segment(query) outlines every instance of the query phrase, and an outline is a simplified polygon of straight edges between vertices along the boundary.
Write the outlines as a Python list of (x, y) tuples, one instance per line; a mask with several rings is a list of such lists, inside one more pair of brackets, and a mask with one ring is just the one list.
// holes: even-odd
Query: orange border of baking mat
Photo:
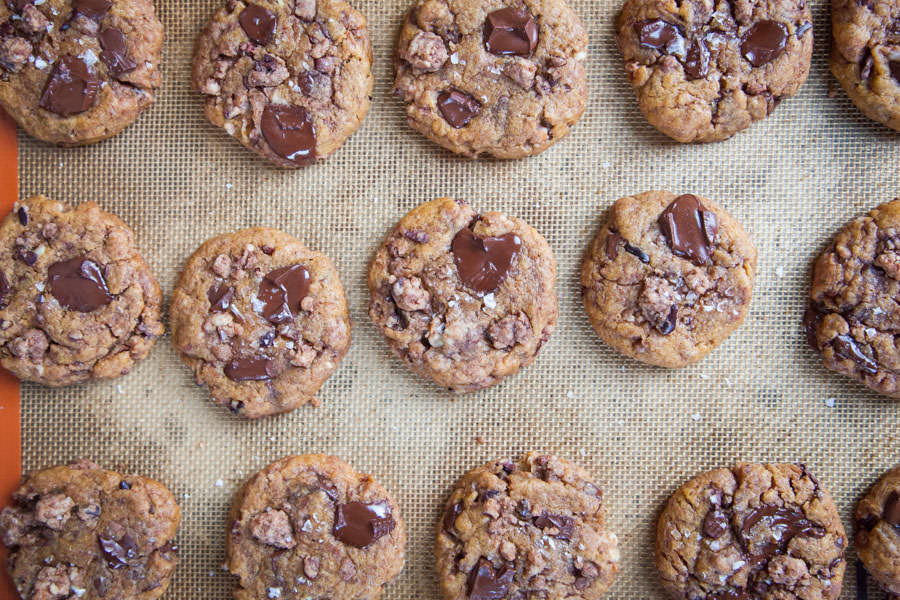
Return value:
[[(19, 382), (10, 374), (0, 368), (0, 507), (9, 503), (12, 492), (20, 482), (22, 467)], [(0, 109), (0, 215), (4, 215), (11, 210), (18, 197), (18, 153), (15, 123)], [(17, 595), (10, 577), (4, 574), (0, 586), (0, 600), (15, 600)], [(6, 552), (0, 544), (0, 558), (4, 565)]]

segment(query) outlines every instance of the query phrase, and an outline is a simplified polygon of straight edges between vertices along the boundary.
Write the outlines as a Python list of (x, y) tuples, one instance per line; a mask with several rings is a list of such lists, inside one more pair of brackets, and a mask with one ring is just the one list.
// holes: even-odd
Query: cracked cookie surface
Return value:
[(641, 111), (654, 127), (679, 142), (712, 142), (726, 139), (772, 113), (780, 101), (797, 92), (809, 75), (813, 45), (812, 16), (805, 0), (691, 0), (683, 3), (672, 0), (627, 0), (617, 20), (617, 42), (624, 57), (626, 73), (635, 90)]
[(342, 0), (228, 0), (227, 4), (213, 15), (198, 39), (195, 50), (192, 79), (194, 88), (206, 97), (206, 117), (246, 147), (281, 167), (296, 168), (332, 154), (358, 129), (369, 109), (373, 82), (371, 70), (372, 52), (364, 16)]
[(845, 564), (846, 535), (832, 499), (803, 465), (783, 464), (740, 464), (731, 469), (718, 469), (696, 476), (677, 490), (669, 500), (657, 523), (656, 562), (664, 587), (672, 597), (688, 600), (794, 599), (812, 600), (837, 598), (840, 594)]
[(665, 191), (652, 191), (618, 200), (610, 209), (582, 264), (581, 281), (584, 306), (593, 327), (603, 341), (621, 353), (646, 363), (667, 367), (679, 367), (699, 361), (739, 326), (748, 312), (756, 269), (757, 251), (740, 224), (717, 203), (692, 195), (677, 196)]
[(385, 586), (399, 574), (403, 566), (406, 541), (405, 527), (395, 502), (370, 475), (360, 474), (340, 459), (324, 455), (303, 455), (284, 458), (270, 465), (252, 477), (234, 499), (229, 518), (225, 568), (241, 579), (234, 593), (236, 600), (324, 600), (330, 598), (379, 600)]
[(0, 512), (0, 536), (4, 545), (10, 549), (8, 568), (19, 594), (25, 600), (35, 600), (120, 598), (124, 600), (154, 600), (165, 593), (175, 568), (177, 548), (172, 544), (180, 521), (180, 509), (170, 491), (162, 484), (149, 478), (104, 470), (89, 461), (81, 460), (68, 465), (49, 468), (29, 474), (13, 496), (13, 504)]
[(896, 596), (900, 594), (900, 466), (885, 473), (859, 502), (855, 512), (855, 545), (858, 556), (870, 574), (890, 593)]
[(893, 129), (900, 131), (900, 0), (870, 0), (863, 2), (852, 0), (832, 0), (832, 15), (833, 44), (830, 63), (832, 72), (855, 104), (866, 116)]
[(255, 228), (219, 236), (206, 241), (187, 261), (173, 295), (171, 313), (173, 343), (199, 384), (207, 385), (214, 401), (245, 417), (258, 418), (292, 410), (308, 403), (319, 404), (314, 395), (340, 363), (350, 345), (350, 324), (344, 289), (334, 266), (327, 257), (309, 249), (290, 235), (274, 229)]
[(67, 146), (93, 143), (113, 136), (135, 121), (154, 101), (154, 93), (161, 83), (159, 68), (164, 29), (156, 16), (152, 0), (9, 0), (0, 4), (0, 106), (32, 136), (44, 141)]
[(619, 558), (616, 535), (606, 528), (601, 489), (583, 469), (557, 457), (532, 453), (517, 460), (498, 460), (470, 471), (457, 482), (447, 501), (442, 518), (437, 527), (436, 557), (439, 581), (445, 600), (492, 600), (500, 598), (540, 598), (546, 600), (594, 600), (602, 597), (611, 585), (618, 570)]
[(900, 198), (876, 207), (867, 215), (854, 219), (836, 235), (833, 242), (816, 261), (813, 272), (809, 307), (803, 319), (809, 345), (820, 354), (826, 367), (859, 381), (877, 392), (900, 399), (900, 358), (895, 343), (895, 336), (900, 334), (900, 308), (895, 300), (900, 294)]
[(558, 305), (555, 289), (556, 263), (550, 247), (538, 232), (521, 220), (495, 212), (478, 214), (466, 201), (443, 198), (420, 205), (400, 220), (375, 254), (368, 273), (369, 316), (385, 335), (392, 350), (415, 372), (457, 392), (471, 391), (490, 386), (533, 362), (542, 345), (549, 339), (557, 321)]
[(117, 377), (128, 373), (135, 363), (146, 356), (165, 329), (159, 319), (161, 294), (157, 281), (136, 248), (132, 230), (116, 216), (103, 212), (93, 201), (74, 207), (39, 196), (17, 203), (0, 225), (0, 364), (21, 379), (56, 386)]
[(433, 141), (456, 153), (472, 157), (490, 155), (499, 158), (519, 158), (540, 153), (565, 136), (584, 112), (588, 95), (583, 62), (586, 58), (587, 36), (582, 22), (563, 0), (418, 0), (405, 17), (396, 49), (394, 93), (406, 103), (408, 125)]

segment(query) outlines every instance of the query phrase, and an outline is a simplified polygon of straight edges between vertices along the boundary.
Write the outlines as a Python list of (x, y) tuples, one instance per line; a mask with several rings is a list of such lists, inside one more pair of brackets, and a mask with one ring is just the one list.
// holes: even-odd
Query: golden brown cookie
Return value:
[(858, 504), (855, 513), (855, 543), (857, 554), (870, 574), (891, 594), (900, 596), (900, 466), (885, 473), (881, 477)]

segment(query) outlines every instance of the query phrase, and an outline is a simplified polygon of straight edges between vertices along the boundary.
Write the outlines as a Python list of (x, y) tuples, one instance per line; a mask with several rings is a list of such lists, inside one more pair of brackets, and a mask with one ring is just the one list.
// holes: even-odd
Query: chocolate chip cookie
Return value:
[(654, 127), (679, 142), (712, 142), (726, 139), (772, 113), (780, 101), (797, 93), (809, 74), (813, 44), (812, 19), (806, 0), (692, 0), (685, 2), (670, 0), (627, 0), (617, 20), (617, 42), (624, 57), (626, 75), (634, 87), (641, 111)]
[(858, 556), (870, 574), (891, 594), (900, 596), (900, 466), (885, 473), (858, 504), (855, 513), (855, 543)]
[(149, 478), (104, 470), (90, 461), (80, 460), (65, 466), (54, 467), (31, 473), (13, 495), (13, 504), (0, 512), (0, 539), (10, 551), (8, 568), (20, 597), (25, 600), (84, 599), (110, 598), (150, 600), (164, 596), (175, 568), (177, 549), (173, 542), (180, 520), (180, 510), (169, 490), (162, 484)]
[(803, 465), (783, 464), (740, 464), (732, 469), (717, 469), (697, 476), (686, 483), (670, 498), (658, 521), (656, 548), (656, 562), (664, 587), (673, 598), (689, 600), (731, 600), (757, 598), (802, 598), (808, 600), (837, 598), (840, 594), (845, 564), (844, 556), (847, 539), (836, 508), (829, 494)]
[(206, 117), (248, 148), (281, 167), (296, 168), (332, 154), (357, 130), (369, 109), (373, 80), (371, 71), (372, 53), (364, 16), (342, 0), (229, 0), (212, 17), (197, 41), (193, 67), (193, 86), (206, 97)]
[(833, 44), (830, 63), (832, 72), (855, 104), (866, 116), (891, 128), (900, 131), (900, 0), (870, 0), (863, 2), (855, 0), (832, 0), (832, 13)]
[(518, 460), (499, 460), (475, 469), (463, 476), (452, 491), (437, 529), (436, 553), (438, 577), (445, 600), (493, 600), (507, 598), (540, 598), (546, 600), (592, 600), (600, 598), (611, 585), (619, 567), (617, 536), (606, 528), (601, 489), (583, 469), (558, 457), (531, 453)]
[(809, 345), (821, 355), (826, 367), (859, 381), (881, 394), (900, 399), (900, 357), (894, 339), (900, 331), (900, 308), (896, 303), (900, 290), (900, 198), (876, 208), (866, 215), (853, 220), (838, 233), (831, 244), (816, 261), (813, 273), (809, 307), (803, 319)]
[(171, 313), (173, 342), (199, 383), (208, 386), (214, 401), (245, 417), (257, 418), (289, 411), (308, 403), (319, 404), (314, 395), (337, 367), (349, 348), (350, 326), (344, 289), (332, 262), (323, 255), (308, 249), (298, 240), (278, 230), (255, 228), (216, 237), (205, 242), (188, 260), (173, 295)]
[(493, 385), (531, 363), (549, 338), (557, 320), (558, 304), (555, 292), (556, 261), (545, 239), (524, 221), (495, 212), (479, 214), (465, 201), (442, 198), (421, 205), (402, 218), (378, 249), (368, 271), (368, 285), (370, 293), (369, 314), (376, 326), (385, 334), (392, 350), (414, 371), (456, 392), (472, 391)]
[(651, 191), (618, 200), (610, 209), (605, 221), (586, 254), (582, 267), (581, 282), (584, 306), (593, 327), (602, 340), (621, 353), (646, 363), (667, 367), (680, 367), (699, 361), (739, 326), (748, 312), (756, 269), (757, 251), (740, 224), (717, 203), (691, 194), (679, 195), (661, 191)]
[(225, 568), (241, 579), (234, 593), (236, 600), (253, 600), (326, 598), (379, 600), (385, 586), (399, 574), (403, 566), (406, 541), (405, 527), (395, 502), (371, 476), (358, 473), (338, 458), (322, 455), (306, 455), (285, 458), (270, 465), (252, 477), (233, 501), (229, 522)]
[(136, 248), (132, 230), (115, 216), (104, 212), (92, 201), (73, 208), (40, 195), (16, 204), (12, 212), (0, 224), (0, 364), (21, 379), (56, 386), (116, 377), (128, 373), (135, 363), (145, 357), (165, 329), (159, 319), (161, 294), (157, 281)]
[(159, 68), (164, 29), (156, 16), (152, 0), (7, 0), (0, 4), (0, 104), (30, 135), (41, 140), (65, 146), (88, 144), (114, 136), (136, 120), (154, 102), (156, 89), (162, 84)]
[(396, 51), (394, 93), (406, 103), (409, 125), (433, 141), (454, 152), (471, 157), (489, 155), (500, 158), (519, 158), (540, 153), (565, 136), (583, 114), (587, 99), (586, 77), (583, 62), (586, 57), (587, 35), (580, 19), (562, 0), (418, 0), (405, 17)]

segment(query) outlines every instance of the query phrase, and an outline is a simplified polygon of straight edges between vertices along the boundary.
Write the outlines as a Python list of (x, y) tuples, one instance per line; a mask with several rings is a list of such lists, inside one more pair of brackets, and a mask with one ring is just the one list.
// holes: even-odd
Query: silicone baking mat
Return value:
[[(800, 324), (812, 260), (844, 222), (900, 194), (900, 136), (863, 118), (827, 71), (828, 7), (823, 0), (814, 1), (816, 47), (810, 79), (797, 96), (782, 103), (771, 117), (725, 143), (688, 146), (672, 143), (644, 122), (624, 75), (612, 31), (619, 0), (570, 0), (589, 30), (590, 106), (570, 136), (539, 157), (512, 162), (470, 161), (449, 154), (406, 127), (403, 106), (391, 96), (393, 46), (407, 0), (355, 0), (368, 19), (375, 55), (374, 107), (359, 131), (332, 159), (293, 173), (270, 168), (204, 120), (201, 98), (189, 89), (189, 71), (194, 38), (221, 0), (156, 0), (167, 34), (164, 58), (165, 83), (152, 110), (118, 138), (84, 149), (57, 149), (18, 135), (21, 198), (38, 192), (72, 203), (95, 200), (130, 223), (168, 298), (183, 262), (202, 240), (215, 234), (251, 226), (277, 226), (333, 258), (349, 294), (354, 340), (347, 358), (321, 391), (322, 406), (256, 422), (244, 421), (209, 403), (206, 391), (195, 386), (166, 336), (131, 374), (116, 381), (53, 390), (33, 385), (22, 386), (23, 466), (27, 470), (80, 457), (161, 479), (177, 494), (185, 513), (179, 539), (181, 560), (169, 599), (230, 599), (233, 579), (222, 570), (226, 512), (235, 489), (253, 472), (285, 454), (330, 452), (375, 475), (397, 497), (410, 532), (405, 572), (386, 592), (387, 600), (438, 599), (432, 564), (432, 528), (451, 485), (463, 471), (496, 457), (533, 450), (555, 452), (587, 467), (603, 485), (612, 528), (619, 534), (623, 564), (611, 598), (662, 598), (651, 560), (655, 519), (669, 493), (698, 471), (742, 461), (803, 461), (833, 493), (849, 528), (851, 506), (877, 475), (900, 460), (900, 405), (824, 369), (806, 345)], [(523, 217), (546, 236), (558, 259), (559, 327), (532, 367), (489, 391), (457, 397), (413, 376), (390, 352), (366, 315), (365, 270), (375, 247), (396, 220), (419, 202), (445, 195), (469, 199), (480, 210), (499, 210)], [(742, 222), (761, 250), (753, 307), (744, 325), (701, 364), (675, 371), (647, 367), (612, 353), (593, 333), (581, 307), (577, 274), (582, 253), (597, 229), (600, 213), (620, 196), (657, 188), (700, 194), (717, 200)], [(855, 596), (855, 558), (851, 550), (843, 597)]]

